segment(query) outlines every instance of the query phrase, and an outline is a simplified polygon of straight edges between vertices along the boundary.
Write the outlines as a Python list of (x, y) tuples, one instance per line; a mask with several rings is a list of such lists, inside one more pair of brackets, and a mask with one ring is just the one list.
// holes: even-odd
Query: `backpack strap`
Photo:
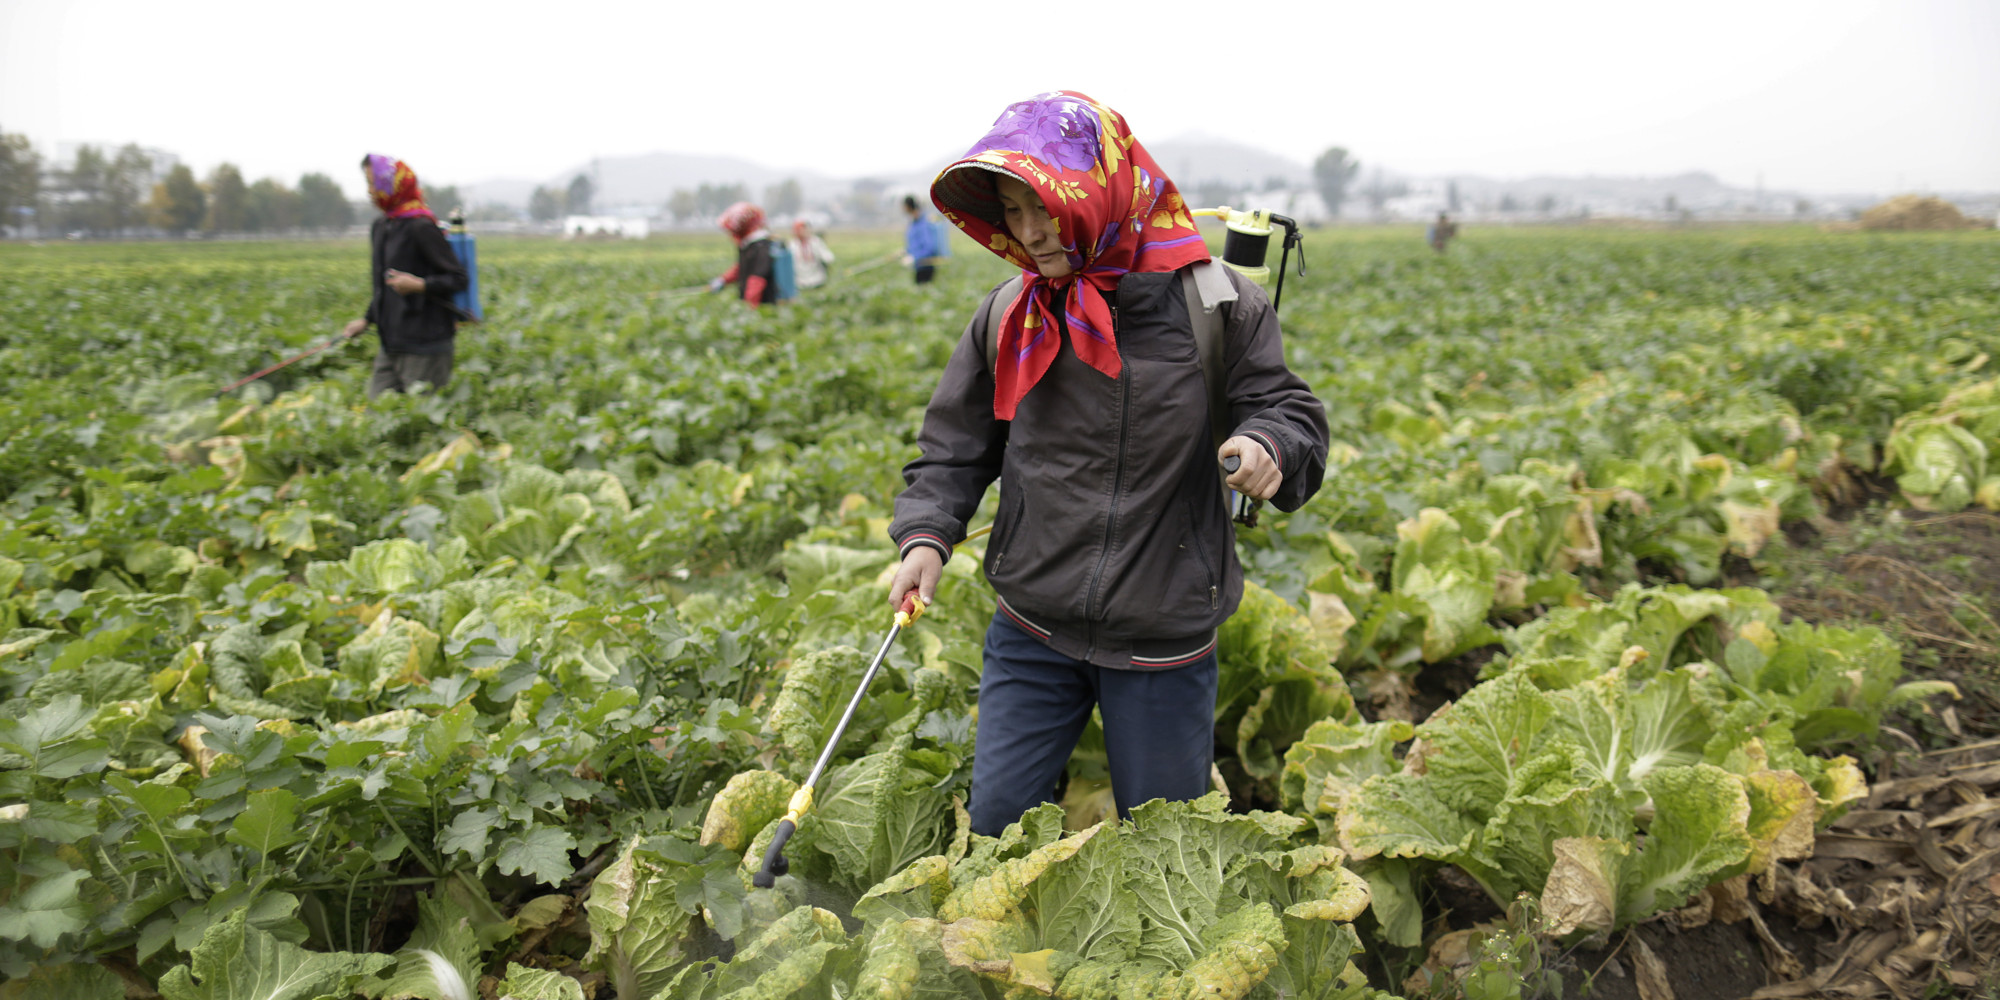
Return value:
[(994, 330), (994, 318), (995, 304), (1003, 300), (1010, 304), (1019, 293), (1024, 279), (1018, 274), (996, 288), (983, 303), (980, 320), (987, 367), (989, 375), (997, 371), (998, 348), (997, 337)]
[(1219, 448), (1234, 428), (1226, 392), (1225, 349), (1225, 329), (1229, 313), (1228, 306), (1237, 300), (1237, 293), (1217, 258), (1191, 265), (1181, 271), (1181, 279), (1209, 401), (1210, 424), (1214, 446)]

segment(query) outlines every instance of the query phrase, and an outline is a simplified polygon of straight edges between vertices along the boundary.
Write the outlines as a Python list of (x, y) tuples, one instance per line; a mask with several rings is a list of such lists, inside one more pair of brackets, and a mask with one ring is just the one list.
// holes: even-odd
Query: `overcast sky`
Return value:
[(1204, 0), (1193, 3), (1052, 2), (995, 4), (657, 0), (635, 4), (83, 2), (0, 0), (0, 130), (25, 133), (47, 152), (60, 141), (137, 142), (174, 151), (199, 171), (232, 160), (250, 177), (324, 171), (358, 194), (360, 153), (377, 150), (407, 159), (430, 184), (551, 177), (594, 156), (665, 151), (736, 155), (776, 167), (847, 176), (910, 171), (973, 142), (1006, 103), (1047, 89), (1079, 89), (1124, 112), (1141, 140), (1203, 131), (1308, 161), (1329, 145), (1345, 145), (1366, 164), (1415, 175), (1664, 174), (1707, 169), (1731, 184), (1824, 193), (2000, 189), (2000, 0), (1369, 3)]

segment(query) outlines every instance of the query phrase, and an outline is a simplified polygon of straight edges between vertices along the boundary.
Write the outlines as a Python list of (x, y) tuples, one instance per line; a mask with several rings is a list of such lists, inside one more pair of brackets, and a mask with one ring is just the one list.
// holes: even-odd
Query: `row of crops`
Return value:
[[(906, 634), (846, 738), (776, 890), (749, 889), (749, 876), (886, 624), (887, 516), (929, 392), (976, 297), (1004, 274), (969, 251), (928, 290), (878, 270), (775, 313), (655, 293), (697, 283), (727, 257), (721, 243), (695, 239), (617, 245), (492, 242), (481, 254), (491, 322), (462, 336), (455, 382), (437, 395), (365, 400), (366, 352), (333, 350), (219, 401), (215, 387), (328, 335), (360, 306), (365, 262), (357, 244), (0, 248), (0, 967), (0, 997), (465, 1000), (971, 996), (1360, 998), (1397, 988), (1436, 925), (1432, 881), (1456, 868), (1501, 904), (1533, 894), (1555, 937), (1600, 935), (1678, 907), (1708, 886), (1796, 861), (1867, 780), (1848, 752), (1869, 743), (1884, 712), (1942, 692), (1904, 676), (1898, 645), (1880, 633), (1791, 622), (1753, 581), (1786, 530), (1882, 489), (1924, 510), (2000, 505), (2000, 243), (1978, 234), (1873, 238), (1786, 231), (1660, 232), (1482, 233), (1439, 260), (1400, 232), (1316, 236), (1311, 279), (1287, 290), (1287, 353), (1326, 402), (1336, 444), (1319, 498), (1238, 538), (1251, 590), (1222, 636), (1215, 795), (1113, 817), (1100, 736), (1086, 732), (1057, 802), (993, 839), (970, 834), (965, 816), (981, 639), (993, 602), (972, 558), (952, 560), (935, 609)], [(1425, 672), (1476, 668), (1481, 681), (1447, 708), (1417, 719)]]

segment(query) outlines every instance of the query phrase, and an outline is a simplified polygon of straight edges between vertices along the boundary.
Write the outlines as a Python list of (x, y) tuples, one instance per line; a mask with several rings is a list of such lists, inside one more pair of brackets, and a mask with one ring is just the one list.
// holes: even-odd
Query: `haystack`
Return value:
[(1940, 198), (1914, 195), (1901, 195), (1865, 210), (1860, 221), (1861, 228), (1867, 230), (1952, 230), (1987, 227), (1987, 222), (1966, 217), (1954, 205)]

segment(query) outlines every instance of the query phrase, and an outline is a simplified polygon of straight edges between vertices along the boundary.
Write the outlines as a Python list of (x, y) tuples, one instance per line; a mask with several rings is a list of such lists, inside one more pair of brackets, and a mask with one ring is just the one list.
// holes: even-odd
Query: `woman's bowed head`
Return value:
[(718, 226), (728, 233), (734, 242), (739, 246), (761, 231), (765, 231), (765, 214), (759, 206), (746, 202), (737, 202), (728, 207), (718, 219)]
[(1068, 277), (1075, 269), (1068, 250), (1063, 246), (1056, 232), (1055, 224), (1047, 208), (1032, 186), (1014, 176), (1004, 175), (995, 178), (996, 193), (1002, 208), (1003, 219), (1007, 229), (1033, 262), (1035, 270), (1046, 279), (1060, 279)]
[(403, 161), (379, 154), (368, 154), (361, 162), (372, 203), (389, 218), (424, 217), (435, 221), (436, 216), (427, 206), (413, 170)]

